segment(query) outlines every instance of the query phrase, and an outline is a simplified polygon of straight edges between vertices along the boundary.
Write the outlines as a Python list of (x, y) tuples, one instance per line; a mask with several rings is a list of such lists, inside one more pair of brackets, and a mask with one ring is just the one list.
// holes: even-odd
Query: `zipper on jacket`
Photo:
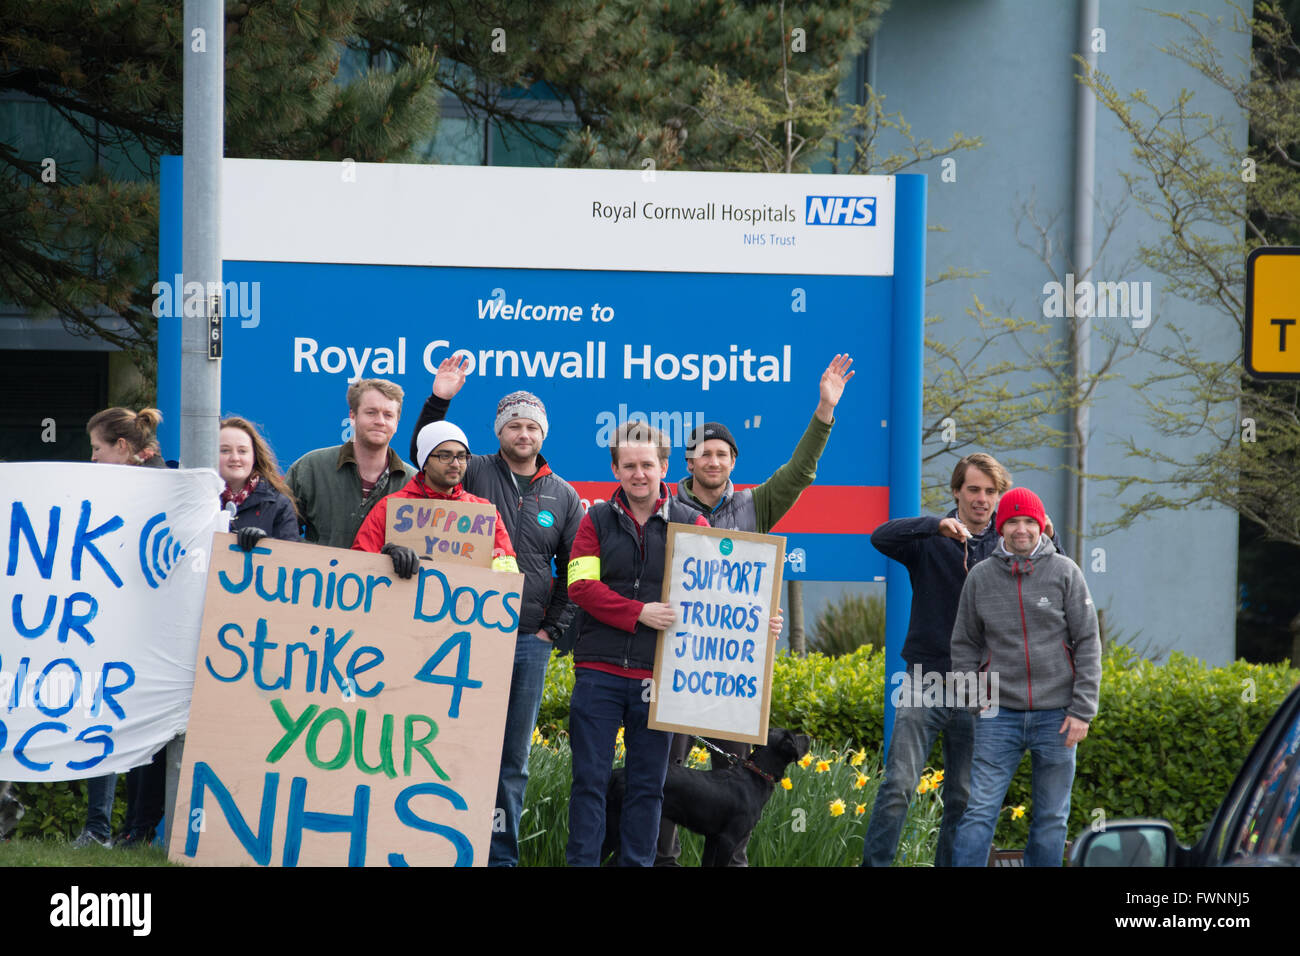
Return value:
[(1025, 650), (1028, 706), (1028, 710), (1033, 710), (1032, 699), (1032, 679), (1026, 621), (1024, 611), (1022, 589), (1023, 576), (1018, 573), (1016, 575), (1018, 600), (1022, 625), (1022, 634)]

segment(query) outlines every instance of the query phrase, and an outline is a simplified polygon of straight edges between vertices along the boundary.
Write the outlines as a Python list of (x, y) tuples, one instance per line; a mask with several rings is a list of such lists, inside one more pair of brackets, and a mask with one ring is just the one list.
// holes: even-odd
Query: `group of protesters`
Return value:
[[(836, 355), (819, 379), (816, 410), (788, 460), (761, 484), (738, 491), (730, 480), (740, 449), (725, 423), (704, 422), (685, 441), (685, 475), (673, 493), (666, 483), (672, 450), (667, 436), (643, 421), (624, 422), (610, 440), (611, 468), (618, 486), (584, 512), (579, 495), (540, 454), (551, 427), (543, 401), (527, 391), (510, 392), (498, 401), (491, 422), (499, 446), (489, 453), (474, 453), (466, 432), (448, 420), (449, 407), (466, 382), (467, 364), (456, 355), (441, 363), (412, 433), (409, 464), (390, 446), (402, 415), (403, 389), (386, 379), (360, 379), (347, 389), (352, 439), (306, 453), (281, 476), (270, 448), (251, 421), (233, 415), (220, 422), (218, 471), (225, 484), (220, 496), (242, 549), (252, 550), (263, 537), (385, 553), (398, 577), (413, 577), (421, 560), (414, 550), (385, 540), (388, 498), (490, 502), (498, 511), (491, 567), (522, 573), (524, 580), (488, 865), (515, 866), (530, 747), (552, 650), (573, 651), (576, 675), (568, 719), (573, 756), (567, 858), (569, 865), (599, 865), (605, 826), (605, 803), (620, 726), (626, 749), (626, 792), (619, 824), (621, 865), (676, 865), (679, 848), (673, 823), (660, 818), (665, 775), (670, 762), (684, 763), (691, 738), (649, 729), (645, 682), (651, 678), (657, 633), (675, 624), (675, 609), (660, 600), (669, 521), (768, 533), (812, 482), (834, 423), (834, 410), (853, 373), (848, 355)], [(923, 639), (908, 638), (925, 664), (952, 666), (932, 646), (936, 631), (953, 627), (961, 581), (976, 561), (994, 552), (992, 510), (1009, 479), (982, 460), (968, 472), (997, 486), (970, 492), (953, 476), (958, 515), (903, 529), (883, 525), (877, 547), (910, 567), (921, 612), (914, 603), (912, 628), (924, 631)], [(969, 725), (928, 715), (896, 726), (889, 772), (867, 837), (866, 862), (890, 862), (910, 785), (938, 732), (946, 732), (956, 815), (960, 817), (970, 770)], [(74, 844), (132, 845), (150, 841), (163, 813), (164, 750), (149, 764), (128, 773), (128, 823), (114, 842), (109, 826), (117, 775), (89, 780), (87, 824)], [(160, 413), (112, 408), (98, 414), (87, 424), (95, 462), (165, 467), (155, 436)], [(984, 648), (978, 608), (963, 608), (973, 656)], [(946, 815), (939, 862), (950, 862), (954, 826)], [(713, 740), (716, 748), (743, 760), (749, 746)], [(1044, 525), (1042, 508), (1025, 499), (1022, 513)], [(1046, 555), (1035, 534), (1032, 547), (1020, 557)], [(782, 626), (779, 609), (769, 623), (774, 638)], [(743, 842), (729, 863), (746, 865)], [(1086, 705), (1073, 711), (1087, 731)], [(961, 553), (961, 575), (951, 565)]]

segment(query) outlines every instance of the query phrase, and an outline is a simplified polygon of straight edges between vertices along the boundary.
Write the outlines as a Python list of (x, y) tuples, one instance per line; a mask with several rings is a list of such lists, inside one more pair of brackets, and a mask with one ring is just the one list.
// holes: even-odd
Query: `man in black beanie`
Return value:
[[(851, 357), (837, 354), (820, 378), (818, 407), (790, 459), (759, 486), (736, 491), (730, 477), (738, 456), (738, 447), (730, 430), (723, 424), (710, 421), (695, 429), (686, 445), (687, 467), (690, 475), (678, 483), (677, 499), (700, 511), (713, 527), (768, 534), (816, 477), (816, 466), (828, 440), (834, 420), (834, 410), (848, 381), (853, 377)], [(656, 865), (676, 865), (680, 849), (674, 824), (665, 819), (661, 825)], [(669, 761), (683, 764), (690, 749), (692, 737), (684, 734), (674, 734)], [(713, 739), (712, 744), (742, 759), (749, 754), (749, 744)], [(728, 865), (747, 866), (746, 844), (740, 845)], [(723, 769), (720, 755), (711, 758), (715, 769)]]

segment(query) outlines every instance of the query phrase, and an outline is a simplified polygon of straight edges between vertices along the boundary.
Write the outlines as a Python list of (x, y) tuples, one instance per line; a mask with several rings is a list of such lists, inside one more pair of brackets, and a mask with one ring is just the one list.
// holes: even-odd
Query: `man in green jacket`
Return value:
[(298, 504), (299, 515), (305, 527), (305, 541), (333, 547), (351, 548), (359, 527), (375, 503), (406, 485), (416, 472), (388, 445), (398, 426), (404, 393), (400, 386), (383, 379), (361, 379), (349, 387), (347, 394), (353, 438), (340, 446), (329, 446), (306, 453), (291, 466), (286, 478)]
[[(854, 372), (850, 370), (852, 358), (837, 354), (820, 378), (819, 401), (812, 419), (789, 460), (759, 486), (736, 492), (730, 477), (738, 456), (738, 448), (730, 430), (720, 423), (708, 422), (696, 429), (686, 444), (687, 468), (691, 475), (678, 482), (677, 499), (701, 512), (713, 527), (768, 534), (816, 478), (816, 466), (828, 440), (834, 420), (834, 410)], [(662, 820), (656, 865), (676, 865), (679, 848), (674, 823)], [(690, 749), (692, 737), (675, 733), (669, 760), (682, 765)], [(748, 755), (750, 745), (720, 740), (709, 742), (742, 759)], [(747, 866), (744, 843), (738, 849), (728, 865)], [(716, 770), (722, 758), (714, 756)]]

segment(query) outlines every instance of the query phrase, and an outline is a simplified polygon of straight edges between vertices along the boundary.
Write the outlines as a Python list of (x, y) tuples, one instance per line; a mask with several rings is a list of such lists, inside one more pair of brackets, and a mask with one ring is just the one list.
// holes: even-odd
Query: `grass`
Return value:
[(69, 840), (59, 837), (40, 839), (15, 839), (0, 843), (0, 867), (149, 867), (176, 866), (167, 859), (166, 851), (159, 847), (113, 849), (92, 845), (82, 849), (73, 849)]

